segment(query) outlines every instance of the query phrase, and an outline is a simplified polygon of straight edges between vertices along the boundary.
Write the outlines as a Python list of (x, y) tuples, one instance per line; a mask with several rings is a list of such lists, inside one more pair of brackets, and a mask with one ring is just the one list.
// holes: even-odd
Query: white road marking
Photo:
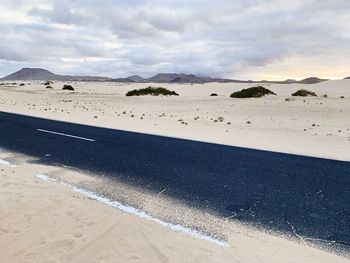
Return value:
[(77, 139), (85, 140), (86, 141), (95, 142), (95, 140), (93, 139), (91, 139), (83, 137), (72, 135), (62, 133), (58, 132), (51, 131), (42, 129), (37, 129), (38, 131), (52, 134), (63, 136), (69, 137)]

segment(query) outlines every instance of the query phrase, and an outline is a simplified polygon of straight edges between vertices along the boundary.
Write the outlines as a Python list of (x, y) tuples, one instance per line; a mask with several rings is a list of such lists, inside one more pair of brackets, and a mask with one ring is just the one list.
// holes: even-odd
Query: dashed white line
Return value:
[(57, 135), (64, 136), (77, 139), (93, 142), (95, 142), (95, 140), (93, 139), (77, 136), (63, 133), (52, 131), (47, 130), (43, 129), (37, 129), (37, 131), (53, 134)]

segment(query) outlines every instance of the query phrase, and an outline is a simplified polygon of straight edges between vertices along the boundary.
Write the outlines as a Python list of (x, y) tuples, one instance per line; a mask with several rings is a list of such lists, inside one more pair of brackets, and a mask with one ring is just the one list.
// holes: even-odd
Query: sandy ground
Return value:
[[(225, 230), (228, 247), (223, 247), (187, 234), (175, 232), (168, 228), (151, 221), (131, 215), (75, 192), (70, 186), (60, 184), (60, 180), (87, 188), (91, 185), (107, 185), (101, 179), (59, 167), (50, 167), (34, 164), (30, 158), (0, 150), (0, 160), (6, 160), (18, 165), (12, 167), (0, 163), (0, 262), (237, 262), (350, 262), (349, 258), (343, 258), (307, 245), (301, 240), (267, 234), (235, 222), (227, 222), (166, 200), (161, 196), (152, 196), (116, 183), (120, 196), (116, 196), (116, 200), (124, 201), (122, 197), (127, 195), (128, 201), (158, 217), (170, 210), (193, 219), (193, 227), (206, 223)], [(47, 89), (39, 82), (25, 82), (26, 86), (10, 85), (0, 85), (0, 110), (9, 112), (98, 126), (247, 147), (350, 161), (350, 80), (340, 80), (311, 85), (265, 85), (278, 95), (257, 99), (230, 99), (229, 93), (251, 86), (246, 84), (162, 85), (179, 93), (180, 97), (124, 97), (128, 90), (145, 87), (145, 84), (97, 83), (71, 83), (76, 89), (74, 93), (61, 90), (63, 83), (53, 83), (54, 89)], [(316, 92), (320, 97), (314, 98), (291, 98), (290, 94), (302, 87)], [(52, 176), (58, 182), (44, 181), (35, 176), (40, 173)], [(133, 195), (145, 201), (141, 205), (133, 201)], [(218, 93), (218, 97), (210, 97), (210, 93)], [(320, 96), (327, 94), (326, 98)]]
[(75, 191), (69, 186), (57, 182), (43, 180), (37, 177), (38, 174), (59, 175), (63, 178), (80, 178), (80, 180), (97, 180), (95, 178), (57, 167), (51, 167), (34, 164), (32, 159), (20, 157), (16, 154), (11, 154), (0, 151), (0, 160), (17, 160), (16, 167), (0, 162), (0, 241), (1, 255), (0, 262), (253, 262), (338, 262), (350, 262), (348, 259), (310, 247), (302, 243), (260, 232), (235, 223), (225, 225), (230, 233), (226, 247), (214, 243), (196, 238), (188, 234), (176, 232), (155, 222), (144, 219), (98, 202)]
[[(125, 93), (131, 89), (145, 87), (147, 84), (93, 83), (72, 83), (76, 91), (72, 93), (61, 90), (63, 84), (58, 82), (53, 84), (54, 90), (47, 89), (39, 82), (26, 83), (26, 86), (0, 86), (0, 110), (41, 117), (125, 130), (141, 132), (245, 147), (350, 161), (350, 80), (337, 80), (311, 85), (292, 84), (288, 85), (264, 85), (278, 95), (256, 99), (233, 99), (228, 96), (233, 92), (253, 85), (250, 84), (220, 84), (216, 83), (201, 85), (181, 85), (173, 84), (161, 85), (177, 92), (181, 96), (175, 97), (126, 97)], [(292, 93), (301, 88), (306, 88), (317, 93), (320, 97), (290, 97)], [(218, 97), (211, 97), (210, 93), (218, 93)], [(327, 94), (327, 99), (321, 96)], [(222, 123), (219, 117), (223, 117)]]
[(226, 262), (235, 260), (226, 249), (201, 240), (195, 240), (139, 218), (98, 203), (86, 197), (72, 191), (67, 187), (56, 183), (46, 182), (35, 177), (35, 167), (23, 165), (15, 168), (0, 166), (0, 183), (1, 187), (0, 196), (0, 216), (1, 220), (0, 233), (1, 262), (150, 262), (187, 261), (200, 262), (207, 261)]

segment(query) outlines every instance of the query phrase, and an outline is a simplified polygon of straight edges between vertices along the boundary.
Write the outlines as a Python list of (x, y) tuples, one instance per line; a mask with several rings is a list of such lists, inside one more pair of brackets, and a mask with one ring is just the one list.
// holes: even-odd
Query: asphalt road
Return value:
[(0, 147), (39, 158), (41, 163), (67, 165), (80, 169), (117, 178), (129, 184), (139, 186), (157, 193), (165, 189), (164, 194), (182, 201), (189, 205), (212, 211), (221, 215), (271, 229), (314, 239), (321, 239), (323, 244), (349, 251), (350, 247), (350, 162), (345, 162), (286, 154), (177, 139), (75, 124), (0, 112)]

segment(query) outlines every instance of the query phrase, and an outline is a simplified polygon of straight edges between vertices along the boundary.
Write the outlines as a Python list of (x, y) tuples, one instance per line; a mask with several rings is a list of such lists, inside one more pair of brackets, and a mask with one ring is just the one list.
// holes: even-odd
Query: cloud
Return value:
[[(0, 18), (0, 32), (4, 40), (0, 44), (0, 59), (13, 65), (46, 66), (49, 70), (58, 69), (58, 73), (68, 73), (106, 75), (114, 77), (132, 74), (150, 75), (159, 71), (180, 72), (239, 78), (263, 78), (283, 75), (275, 71), (285, 72), (286, 64), (295, 63), (293, 74), (299, 76), (331, 73), (325, 60), (339, 60), (338, 72), (350, 72), (350, 63), (342, 58), (350, 56), (349, 44), (350, 40), (350, 2), (341, 0), (299, 0), (293, 1), (271, 0), (240, 0), (236, 1), (224, 0), (217, 1), (201, 0), (182, 1), (178, 0), (163, 1), (159, 0), (106, 0), (102, 2), (97, 0), (43, 0), (11, 1), (3, 0), (0, 5), (0, 11), (6, 15)], [(298, 68), (298, 63), (308, 63), (307, 69), (315, 69), (315, 72), (294, 71)], [(6, 69), (0, 68), (0, 74), (11, 73)], [(339, 77), (334, 75), (320, 77)]]

